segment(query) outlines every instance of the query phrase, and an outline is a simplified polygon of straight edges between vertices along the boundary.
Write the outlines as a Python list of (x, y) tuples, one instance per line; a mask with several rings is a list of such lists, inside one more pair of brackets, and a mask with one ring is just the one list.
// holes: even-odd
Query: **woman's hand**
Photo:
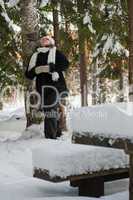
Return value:
[(36, 67), (35, 72), (36, 74), (45, 73), (49, 73), (49, 65), (44, 65)]

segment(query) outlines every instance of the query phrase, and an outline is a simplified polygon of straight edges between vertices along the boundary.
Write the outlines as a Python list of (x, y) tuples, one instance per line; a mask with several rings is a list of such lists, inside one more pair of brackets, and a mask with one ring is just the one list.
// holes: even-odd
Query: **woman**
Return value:
[(63, 71), (65, 71), (68, 69), (69, 63), (67, 59), (64, 54), (60, 51), (56, 49), (54, 39), (48, 36), (45, 36), (40, 39), (40, 43), (41, 47), (37, 49), (37, 51), (33, 54), (31, 58), (25, 74), (27, 78), (33, 80), (36, 76), (36, 89), (39, 94), (40, 94), (42, 102), (41, 107), (44, 111), (45, 113), (44, 132), (46, 138), (57, 139), (55, 138), (61, 135), (61, 131), (59, 128), (59, 115), (58, 111), (59, 105), (59, 95), (63, 92), (67, 92), (68, 90), (66, 86), (66, 83), (63, 75)]

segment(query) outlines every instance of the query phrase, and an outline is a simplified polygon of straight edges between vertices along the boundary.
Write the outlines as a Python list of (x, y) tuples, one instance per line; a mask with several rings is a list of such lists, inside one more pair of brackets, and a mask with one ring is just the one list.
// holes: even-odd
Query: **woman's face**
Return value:
[(40, 43), (42, 47), (45, 47), (50, 45), (50, 42), (48, 37), (43, 37), (40, 39)]

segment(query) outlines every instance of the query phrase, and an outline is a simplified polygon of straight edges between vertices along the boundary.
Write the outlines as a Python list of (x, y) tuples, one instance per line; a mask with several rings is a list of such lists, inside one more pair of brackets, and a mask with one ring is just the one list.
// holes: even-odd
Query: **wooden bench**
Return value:
[(72, 139), (73, 143), (80, 144), (90, 145), (94, 145), (104, 147), (110, 148), (123, 149), (129, 156), (129, 191), (129, 200), (133, 200), (133, 139), (127, 136), (127, 138), (121, 137), (114, 138), (114, 133), (112, 136), (107, 134), (87, 132), (73, 132), (73, 135)]
[(68, 177), (64, 179), (58, 176), (56, 177), (51, 177), (49, 174), (48, 170), (34, 168), (34, 177), (38, 178), (55, 183), (63, 182), (64, 181), (70, 181), (70, 185), (73, 187), (78, 187), (78, 191), (79, 196), (97, 197), (104, 196), (104, 183), (116, 180), (125, 179), (123, 178), (128, 178), (129, 176), (128, 168), (122, 169), (123, 168), (106, 170), (92, 173), (82, 174), (83, 175), (68, 176)]
[[(58, 175), (57, 176), (55, 175), (56, 173), (52, 176), (50, 175), (50, 171), (47, 166), (47, 169), (40, 167), (40, 168), (35, 166), (35, 163), (34, 165), (34, 177), (35, 177), (48, 181), (52, 182), (57, 183), (64, 181), (70, 181), (71, 186), (76, 187), (78, 187), (79, 195), (79, 196), (83, 196), (96, 197), (104, 196), (104, 182), (107, 182), (125, 178), (128, 178), (129, 176), (129, 171), (127, 167), (123, 168), (113, 168), (106, 170), (104, 169), (103, 171), (102, 169), (93, 172), (88, 170), (89, 171), (81, 174), (75, 175), (68, 174), (65, 178), (64, 178)], [(53, 151), (54, 152), (49, 154), (49, 159), (52, 159), (54, 156), (55, 155), (56, 157), (61, 156), (53, 150)], [(75, 144), (75, 148), (79, 149), (78, 148), (78, 144)], [(44, 153), (47, 148), (45, 144), (43, 145), (45, 146)], [(59, 146), (63, 144), (60, 144), (56, 147), (59, 148), (61, 147)], [(74, 139), (73, 137), (73, 142), (78, 142)], [(59, 163), (58, 165), (59, 169), (61, 167)], [(90, 155), (91, 154), (94, 152), (90, 151)], [(65, 154), (68, 152), (66, 151), (63, 153)], [(80, 151), (77, 151), (77, 155), (79, 152)], [(53, 148), (54, 149), (55, 149), (54, 145)], [(63, 155), (62, 153), (62, 157), (63, 159)], [(45, 160), (45, 156), (44, 154), (44, 158)], [(66, 163), (67, 165), (67, 161), (66, 159)], [(89, 147), (84, 146), (87, 148)], [(75, 152), (74, 155), (76, 155)], [(69, 149), (69, 144), (68, 147)]]
[(98, 146), (115, 148), (122, 149), (126, 152), (125, 153), (129, 155), (129, 175), (130, 179), (129, 194), (129, 200), (133, 200), (133, 111), (133, 102), (129, 102), (127, 103), (104, 104), (87, 107), (79, 108), (78, 108), (72, 112), (70, 117), (71, 121), (71, 128), (73, 132), (73, 137), (72, 139), (73, 143), (83, 144), (88, 145), (94, 145)]

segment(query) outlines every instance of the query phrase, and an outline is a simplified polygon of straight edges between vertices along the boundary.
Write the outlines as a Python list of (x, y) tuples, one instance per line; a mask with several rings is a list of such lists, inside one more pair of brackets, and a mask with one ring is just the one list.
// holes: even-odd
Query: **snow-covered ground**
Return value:
[[(22, 108), (18, 108), (14, 110), (12, 109), (5, 110), (2, 112), (0, 112), (0, 200), (61, 200), (92, 200), (93, 198), (82, 197), (78, 197), (78, 192), (77, 188), (70, 187), (69, 182), (65, 182), (56, 184), (57, 183), (52, 183), (37, 179), (32, 177), (32, 172), (33, 168), (32, 163), (32, 149), (36, 147), (41, 144), (44, 144), (43, 131), (43, 125), (37, 126), (32, 127), (29, 131), (25, 132), (25, 125), (26, 123), (23, 110)], [(123, 180), (118, 182), (108, 183), (105, 186), (105, 190), (106, 196), (100, 199), (109, 200), (128, 200), (128, 193), (126, 192), (128, 189), (128, 180)], [(64, 137), (64, 138), (68, 138), (69, 134)]]

